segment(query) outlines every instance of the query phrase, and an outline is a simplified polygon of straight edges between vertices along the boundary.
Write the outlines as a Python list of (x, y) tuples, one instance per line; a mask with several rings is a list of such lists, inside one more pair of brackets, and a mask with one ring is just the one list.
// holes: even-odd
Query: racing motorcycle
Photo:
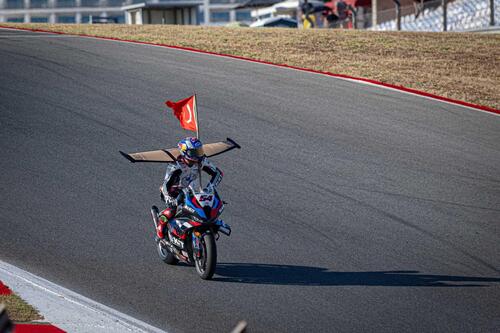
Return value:
[[(173, 223), (168, 223), (167, 236), (163, 239), (157, 239), (157, 248), (160, 258), (168, 264), (175, 265), (179, 260), (190, 264), (194, 264), (198, 273), (202, 279), (209, 279), (214, 275), (217, 259), (216, 241), (219, 237), (219, 232), (229, 236), (232, 229), (219, 218), (224, 208), (224, 203), (219, 196), (215, 188), (195, 189), (190, 186), (183, 189), (184, 199), (182, 206), (177, 208)], [(131, 163), (143, 162), (166, 163), (175, 163), (180, 154), (178, 148), (172, 148), (132, 153), (118, 152)], [(215, 142), (202, 145), (206, 157), (212, 157), (240, 147), (234, 140), (228, 138), (224, 141)], [(160, 213), (158, 207), (152, 206), (151, 215), (156, 229), (158, 225)]]
[[(220, 233), (230, 236), (231, 232), (231, 228), (219, 218), (224, 209), (225, 202), (220, 197), (214, 187), (202, 189), (196, 189), (191, 185), (182, 190), (184, 198), (182, 203), (178, 208), (172, 222), (167, 223), (166, 237), (162, 239), (157, 239), (157, 249), (159, 257), (167, 264), (174, 265), (181, 261), (195, 266), (198, 274), (202, 279), (211, 279), (215, 272), (217, 260), (217, 253), (216, 242), (219, 238)], [(154, 206), (150, 209), (155, 228), (158, 226), (160, 213), (158, 207)]]

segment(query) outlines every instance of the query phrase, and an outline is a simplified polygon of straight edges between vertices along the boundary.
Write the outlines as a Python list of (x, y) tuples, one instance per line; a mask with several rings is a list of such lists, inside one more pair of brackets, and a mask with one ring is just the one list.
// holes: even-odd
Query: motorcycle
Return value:
[[(182, 190), (184, 198), (183, 202), (177, 209), (175, 216), (167, 224), (166, 237), (157, 240), (157, 249), (160, 259), (170, 265), (174, 265), (181, 261), (195, 266), (198, 274), (202, 279), (211, 279), (215, 272), (217, 261), (217, 253), (216, 242), (219, 238), (219, 233), (230, 236), (231, 228), (219, 218), (224, 209), (225, 203), (214, 188), (196, 189), (191, 185)], [(155, 228), (158, 226), (160, 213), (158, 207), (154, 206), (150, 209)]]

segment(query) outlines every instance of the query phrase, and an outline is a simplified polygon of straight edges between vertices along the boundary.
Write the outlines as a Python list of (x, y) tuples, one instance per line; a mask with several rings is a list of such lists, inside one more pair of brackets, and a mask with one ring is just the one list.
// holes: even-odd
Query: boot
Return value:
[(159, 218), (158, 222), (159, 222), (156, 230), (157, 234), (158, 239), (163, 239), (165, 236), (165, 226), (166, 228), (168, 222), (171, 218), (175, 216), (175, 210), (171, 208), (167, 208), (161, 212)]

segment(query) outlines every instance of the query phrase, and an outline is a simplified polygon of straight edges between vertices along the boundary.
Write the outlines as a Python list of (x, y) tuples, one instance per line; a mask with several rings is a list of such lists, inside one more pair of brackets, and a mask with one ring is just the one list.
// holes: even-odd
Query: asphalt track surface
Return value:
[[(100, 40), (0, 30), (0, 185), (0, 258), (137, 318), (173, 332), (228, 332), (241, 319), (248, 320), (250, 332), (415, 331), (496, 331), (500, 326), (500, 117), (399, 92), (298, 71), (163, 48)], [(194, 90), (198, 96), (202, 138), (207, 142), (232, 137), (244, 148), (212, 159), (226, 172), (219, 192), (229, 203), (223, 216), (233, 228), (233, 236), (218, 241), (219, 263), (214, 281), (201, 281), (192, 267), (164, 265), (156, 255), (149, 212), (150, 204), (159, 204), (159, 189), (165, 168), (160, 164), (131, 164), (118, 154), (118, 149), (131, 152), (172, 146), (184, 135), (173, 115), (165, 113), (164, 99), (188, 97)]]

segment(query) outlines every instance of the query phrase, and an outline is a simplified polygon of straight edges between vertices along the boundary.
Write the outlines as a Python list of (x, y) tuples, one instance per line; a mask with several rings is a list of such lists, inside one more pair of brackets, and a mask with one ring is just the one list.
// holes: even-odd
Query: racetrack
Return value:
[[(494, 331), (500, 324), (500, 120), (498, 116), (398, 92), (309, 73), (169, 49), (86, 38), (48, 35), (0, 29), (0, 183), (2, 187), (0, 206), (0, 258), (128, 314), (174, 332), (228, 332), (241, 318), (248, 321), (251, 332), (410, 331)], [(229, 204), (223, 216), (234, 229), (230, 239), (222, 236), (218, 243), (219, 261), (215, 281), (201, 281), (192, 267), (164, 265), (156, 256), (149, 206), (159, 203), (159, 188), (165, 167), (158, 164), (131, 164), (118, 154), (118, 149), (131, 152), (172, 146), (186, 134), (171, 114), (165, 115), (164, 100), (186, 97), (197, 92), (202, 139), (208, 142), (232, 137), (243, 147), (212, 159), (226, 173), (219, 192)]]

